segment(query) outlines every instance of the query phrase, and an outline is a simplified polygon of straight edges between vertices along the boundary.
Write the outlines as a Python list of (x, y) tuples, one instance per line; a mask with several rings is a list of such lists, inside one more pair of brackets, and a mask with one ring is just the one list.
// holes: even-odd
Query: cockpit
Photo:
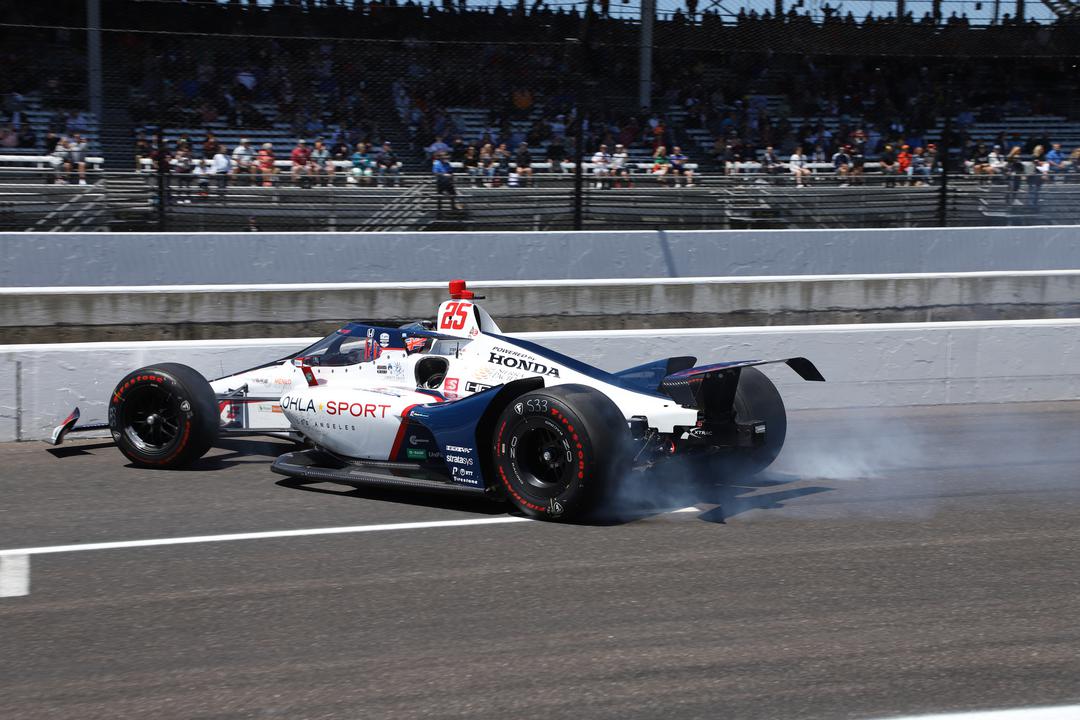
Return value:
[(449, 358), (457, 356), (463, 347), (470, 343), (472, 339), (441, 335), (417, 323), (398, 328), (389, 328), (365, 325), (360, 323), (348, 323), (343, 327), (293, 356), (293, 362), (322, 367), (341, 367), (376, 361), (384, 357), (410, 358), (420, 356), (412, 361), (417, 387), (436, 388), (441, 385), (449, 368)]

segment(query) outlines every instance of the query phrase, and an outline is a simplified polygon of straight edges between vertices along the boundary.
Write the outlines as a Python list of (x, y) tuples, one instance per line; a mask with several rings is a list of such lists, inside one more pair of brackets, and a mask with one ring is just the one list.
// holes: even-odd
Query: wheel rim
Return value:
[(168, 448), (178, 438), (180, 431), (180, 410), (177, 396), (166, 388), (157, 386), (144, 386), (131, 389), (125, 399), (123, 411), (123, 432), (130, 442), (141, 451), (147, 453), (158, 453)]
[(565, 487), (571, 467), (561, 435), (547, 426), (529, 428), (520, 437), (517, 444), (516, 457), (522, 479), (533, 488), (547, 495), (555, 495)]

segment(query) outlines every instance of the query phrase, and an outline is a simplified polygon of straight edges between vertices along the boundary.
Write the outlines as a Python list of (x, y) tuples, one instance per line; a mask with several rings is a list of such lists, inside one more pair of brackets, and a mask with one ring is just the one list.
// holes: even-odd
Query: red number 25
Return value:
[(466, 302), (459, 303), (449, 303), (440, 320), (440, 329), (450, 329), (459, 330), (463, 329), (468, 318), (468, 313), (473, 304)]

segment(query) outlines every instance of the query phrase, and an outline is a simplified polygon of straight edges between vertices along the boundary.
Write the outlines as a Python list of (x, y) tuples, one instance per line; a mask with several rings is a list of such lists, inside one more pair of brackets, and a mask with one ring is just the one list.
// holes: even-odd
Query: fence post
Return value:
[(951, 111), (946, 117), (942, 135), (941, 162), (942, 171), (940, 188), (939, 192), (938, 223), (939, 227), (946, 227), (948, 223), (948, 187), (950, 156), (952, 142), (951, 135)]
[(157, 219), (158, 231), (163, 232), (167, 231), (167, 206), (169, 201), (168, 196), (169, 187), (168, 176), (170, 158), (167, 149), (167, 143), (163, 130), (159, 130), (155, 143), (156, 147), (155, 158), (157, 165), (156, 181), (157, 187)]

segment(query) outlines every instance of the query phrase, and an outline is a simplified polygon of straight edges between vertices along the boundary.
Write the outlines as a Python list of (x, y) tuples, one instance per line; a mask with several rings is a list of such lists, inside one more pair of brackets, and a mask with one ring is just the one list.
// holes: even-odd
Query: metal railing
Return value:
[(580, 216), (572, 174), (539, 173), (530, 179), (455, 177), (455, 194), (439, 193), (430, 174), (405, 174), (386, 178), (364, 177), (351, 184), (344, 175), (331, 178), (278, 176), (267, 184), (251, 176), (180, 175), (90, 170), (84, 186), (73, 177), (60, 184), (52, 169), (0, 168), (0, 229), (30, 231), (162, 230), (219, 231), (270, 230), (350, 231), (429, 230), (543, 230), (585, 228), (625, 229), (824, 228), (970, 226), (1080, 223), (1080, 174), (983, 178), (964, 175), (918, 183), (871, 173), (847, 183), (830, 174), (815, 174), (800, 188), (789, 174), (701, 175), (689, 186), (685, 179), (644, 175), (619, 178), (586, 174), (580, 193)]

